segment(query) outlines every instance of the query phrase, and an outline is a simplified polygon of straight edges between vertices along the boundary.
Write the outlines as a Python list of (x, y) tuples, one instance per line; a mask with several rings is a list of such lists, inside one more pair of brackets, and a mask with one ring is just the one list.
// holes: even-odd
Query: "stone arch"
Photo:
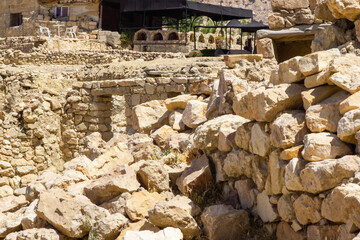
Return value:
[(153, 32), (151, 36), (151, 40), (154, 41), (160, 41), (164, 40), (164, 33), (162, 31), (158, 30), (158, 31)]
[(199, 34), (201, 35), (198, 37), (198, 42), (203, 43), (205, 43), (205, 38), (203, 34)]
[(179, 33), (175, 30), (173, 30), (171, 31), (166, 34), (166, 38), (164, 39), (173, 41), (176, 40), (180, 40), (180, 38)]
[(215, 39), (214, 35), (210, 34), (208, 38), (208, 44), (214, 44), (215, 43)]
[(143, 29), (142, 29), (138, 31), (137, 31), (134, 36), (134, 40), (139, 41), (147, 41), (148, 39), (148, 31)]

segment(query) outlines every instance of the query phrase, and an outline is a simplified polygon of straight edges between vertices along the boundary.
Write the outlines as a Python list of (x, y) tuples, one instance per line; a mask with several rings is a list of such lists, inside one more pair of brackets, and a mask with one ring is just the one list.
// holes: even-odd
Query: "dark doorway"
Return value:
[(23, 22), (23, 17), (21, 13), (13, 13), (15, 14), (10, 14), (10, 27), (20, 26)]

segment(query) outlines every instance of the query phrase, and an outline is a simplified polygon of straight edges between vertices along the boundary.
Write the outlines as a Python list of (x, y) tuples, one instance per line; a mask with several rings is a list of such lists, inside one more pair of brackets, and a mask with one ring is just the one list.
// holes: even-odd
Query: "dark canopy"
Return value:
[(152, 0), (154, 1), (146, 0), (103, 0), (103, 4), (118, 4), (120, 9), (120, 13), (137, 13), (146, 12), (147, 15), (160, 16), (172, 17), (178, 19), (184, 19), (187, 11), (188, 16), (207, 16), (216, 21), (224, 20), (239, 19), (252, 18), (253, 14), (251, 10), (248, 10), (240, 8), (226, 7), (218, 5), (206, 4), (192, 1), (184, 0)]
[(255, 32), (262, 29), (267, 29), (270, 27), (260, 22), (254, 21), (253, 21), (250, 23), (245, 25), (241, 25), (237, 28), (241, 28), (242, 32)]

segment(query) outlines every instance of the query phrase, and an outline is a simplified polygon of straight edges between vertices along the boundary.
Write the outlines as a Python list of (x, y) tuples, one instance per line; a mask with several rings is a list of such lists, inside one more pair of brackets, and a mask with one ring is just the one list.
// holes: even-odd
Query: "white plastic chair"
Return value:
[(65, 35), (66, 38), (68, 35), (72, 38), (77, 39), (76, 30), (77, 30), (77, 26), (72, 26), (74, 27), (66, 28)]
[(48, 35), (49, 38), (51, 38), (51, 36), (50, 31), (48, 27), (45, 27), (39, 26), (41, 35), (43, 36)]

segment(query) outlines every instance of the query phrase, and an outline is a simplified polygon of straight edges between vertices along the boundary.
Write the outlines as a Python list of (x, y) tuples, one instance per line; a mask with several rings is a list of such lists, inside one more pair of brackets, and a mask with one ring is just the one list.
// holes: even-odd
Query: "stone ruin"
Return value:
[[(184, 58), (183, 54), (142, 52), (110, 48), (104, 43), (90, 40), (72, 41), (25, 37), (1, 39), (0, 62), (0, 238), (8, 240), (33, 239), (213, 239), (325, 239), (344, 240), (360, 238), (360, 177), (360, 130), (358, 118), (360, 110), (360, 71), (359, 30), (360, 4), (355, 1), (286, 1), (272, 0), (274, 11), (269, 20), (277, 18), (286, 23), (285, 27), (294, 27), (291, 19), (306, 18), (315, 20), (301, 24), (321, 24), (310, 27), (310, 52), (277, 62), (274, 55), (242, 55), (229, 63), (220, 58)], [(261, 42), (266, 42), (264, 50), (274, 49), (274, 39), (259, 34)], [(290, 39), (297, 40), (294, 34)], [(283, 51), (280, 43), (278, 50)]]

